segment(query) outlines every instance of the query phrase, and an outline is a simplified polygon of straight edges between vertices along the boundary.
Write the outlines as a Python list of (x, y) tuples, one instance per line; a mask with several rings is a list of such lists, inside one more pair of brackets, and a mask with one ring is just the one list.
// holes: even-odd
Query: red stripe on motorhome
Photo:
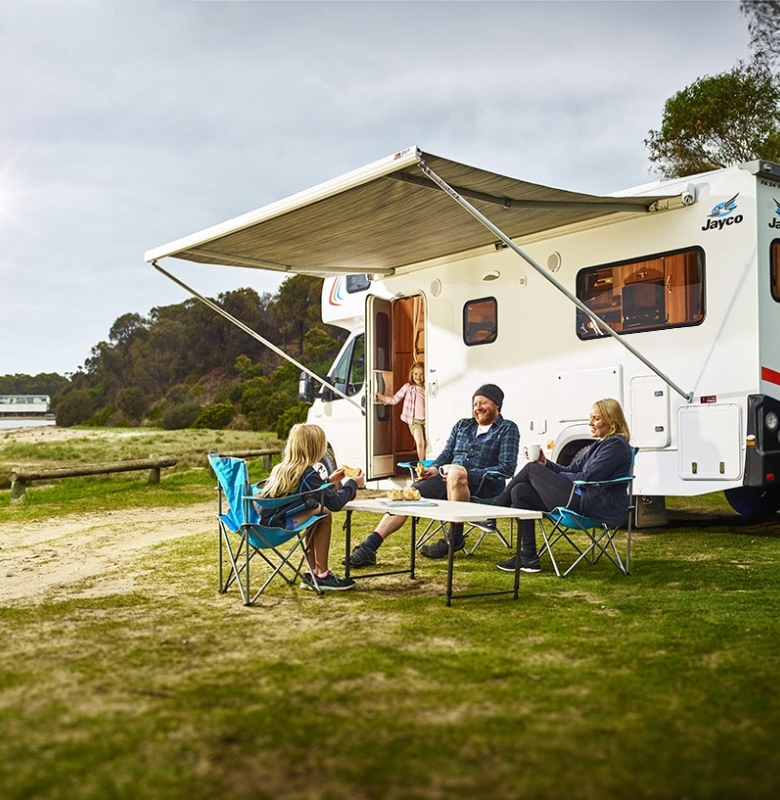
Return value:
[(780, 386), (780, 372), (775, 371), (766, 367), (762, 367), (762, 375), (761, 373), (762, 380), (773, 383)]

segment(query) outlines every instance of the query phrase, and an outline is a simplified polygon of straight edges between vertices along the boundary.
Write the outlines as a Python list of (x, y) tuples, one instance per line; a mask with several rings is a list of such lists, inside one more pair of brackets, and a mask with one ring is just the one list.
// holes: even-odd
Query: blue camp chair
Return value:
[[(466, 555), (472, 555), (487, 535), (492, 534), (496, 535), (499, 539), (509, 550), (512, 546), (514, 521), (510, 519), (510, 533), (509, 540), (504, 536), (497, 526), (493, 529), (482, 528), (476, 524), (468, 524), (464, 526), (464, 536), (476, 529), (480, 531), (480, 535), (471, 549), (465, 548)], [(417, 540), (416, 546), (418, 550), (436, 534), (444, 535), (446, 531), (443, 523), (430, 521), (426, 528)], [(410, 462), (398, 462), (397, 466), (408, 469), (413, 483), (417, 478), (416, 468), (418, 461)], [(487, 477), (508, 480), (506, 476), (495, 470), (490, 470), (483, 475), (483, 482)], [(480, 498), (473, 495), (469, 501), (479, 504), (489, 503), (494, 498)], [(434, 459), (428, 459), (421, 462), (426, 468), (434, 463)]]
[[(252, 605), (277, 575), (291, 585), (302, 579), (304, 563), (311, 576), (312, 587), (321, 595), (315, 573), (306, 555), (306, 547), (312, 526), (326, 515), (314, 515), (302, 524), (291, 530), (260, 525), (257, 507), (276, 508), (313, 494), (320, 494), (320, 500), (327, 483), (310, 493), (274, 498), (259, 497), (256, 493), (262, 484), (250, 485), (246, 463), (243, 459), (224, 457), (210, 453), (208, 462), (218, 481), (219, 569), (219, 591), (224, 594), (235, 583), (238, 587), (244, 605)], [(250, 586), (250, 566), (258, 555), (270, 572), (253, 595)]]
[[(566, 507), (557, 507), (550, 512), (545, 512), (545, 517), (554, 524), (548, 535), (542, 523), (541, 528), (544, 544), (539, 553), (540, 558), (546, 552), (549, 556), (556, 574), (560, 578), (565, 577), (579, 564), (584, 561), (594, 565), (604, 556), (613, 563), (618, 570), (625, 575), (629, 575), (630, 567), (632, 520), (634, 506), (632, 489), (634, 462), (638, 448), (632, 448), (632, 457), (629, 475), (608, 481), (574, 481), (571, 494), (567, 503), (569, 505), (578, 487), (619, 485), (624, 485), (628, 496), (627, 524), (624, 557), (620, 553), (617, 542), (623, 520), (614, 525), (589, 518)], [(552, 548), (560, 542), (566, 542), (575, 552), (575, 560), (562, 571)]]

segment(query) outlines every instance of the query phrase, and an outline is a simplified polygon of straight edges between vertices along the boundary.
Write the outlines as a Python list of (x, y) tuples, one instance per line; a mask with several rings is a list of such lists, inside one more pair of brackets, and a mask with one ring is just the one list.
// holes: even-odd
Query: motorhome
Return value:
[(524, 444), (538, 444), (558, 463), (567, 463), (591, 441), (587, 421), (593, 400), (613, 396), (623, 404), (637, 448), (635, 491), (646, 499), (724, 491), (736, 510), (752, 516), (780, 507), (780, 165), (759, 161), (681, 179), (644, 185), (602, 197), (528, 183), (411, 148), (244, 216), (146, 252), (146, 259), (158, 267), (163, 257), (324, 276), (322, 317), (351, 331), (324, 384), (305, 374), (301, 392), (312, 404), (308, 418), (324, 427), (336, 462), (364, 467), (370, 480), (402, 481), (407, 473), (396, 464), (415, 455), (412, 437), (393, 407), (374, 402), (376, 391), (388, 394), (401, 387), (413, 359), (425, 362), (428, 438), (429, 454), (439, 452), (455, 420), (469, 414), (473, 390), (484, 382), (497, 383), (507, 395), (502, 414), (518, 423)]

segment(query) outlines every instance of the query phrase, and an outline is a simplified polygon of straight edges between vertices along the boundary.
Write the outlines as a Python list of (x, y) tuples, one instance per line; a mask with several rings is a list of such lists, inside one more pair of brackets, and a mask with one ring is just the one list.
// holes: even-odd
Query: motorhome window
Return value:
[(469, 301), (464, 305), (463, 316), (463, 335), (464, 343), (468, 346), (487, 344), (497, 341), (497, 302), (495, 298), (490, 297)]
[(387, 371), (392, 369), (390, 358), (390, 319), (387, 313), (383, 312), (379, 312), (376, 316), (375, 323), (375, 351), (374, 355), (375, 369)]
[(771, 243), (770, 250), (771, 292), (774, 300), (780, 303), (780, 240), (776, 239)]
[(359, 393), (365, 382), (365, 341), (363, 336), (359, 336), (354, 343), (353, 353), (351, 363), (347, 394), (352, 395)]
[(330, 376), (333, 385), (342, 392), (346, 393), (347, 379), (352, 351), (353, 347), (347, 347), (342, 353), (335, 365)]
[[(583, 269), (578, 273), (576, 283), (577, 297), (615, 331), (623, 334), (700, 324), (704, 316), (704, 256), (701, 248), (691, 248), (686, 250), (646, 257), (642, 259)], [(608, 335), (582, 311), (578, 309), (576, 313), (577, 335), (581, 340)]]
[(363, 387), (365, 380), (365, 338), (361, 335), (353, 340), (342, 353), (334, 367), (330, 377), (334, 386), (342, 392), (349, 396), (359, 393)]
[(370, 281), (367, 274), (359, 274), (355, 275), (346, 275), (346, 289), (347, 293), (356, 293), (366, 291), (370, 286)]

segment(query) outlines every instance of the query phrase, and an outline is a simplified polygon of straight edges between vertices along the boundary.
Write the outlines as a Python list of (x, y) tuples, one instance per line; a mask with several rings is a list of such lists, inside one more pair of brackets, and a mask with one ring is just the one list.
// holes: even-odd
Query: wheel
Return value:
[(742, 486), (723, 491), (727, 500), (733, 509), (742, 516), (752, 519), (759, 519), (768, 517), (775, 513), (780, 507), (780, 486), (764, 487), (746, 487)]
[(332, 449), (329, 445), (321, 460), (314, 465), (314, 467), (319, 473), (323, 480), (323, 481), (327, 481), (329, 476), (337, 469), (336, 459)]
[(560, 455), (557, 463), (561, 466), (569, 466), (588, 451), (592, 445), (592, 443), (583, 446), (579, 443), (569, 443)]

